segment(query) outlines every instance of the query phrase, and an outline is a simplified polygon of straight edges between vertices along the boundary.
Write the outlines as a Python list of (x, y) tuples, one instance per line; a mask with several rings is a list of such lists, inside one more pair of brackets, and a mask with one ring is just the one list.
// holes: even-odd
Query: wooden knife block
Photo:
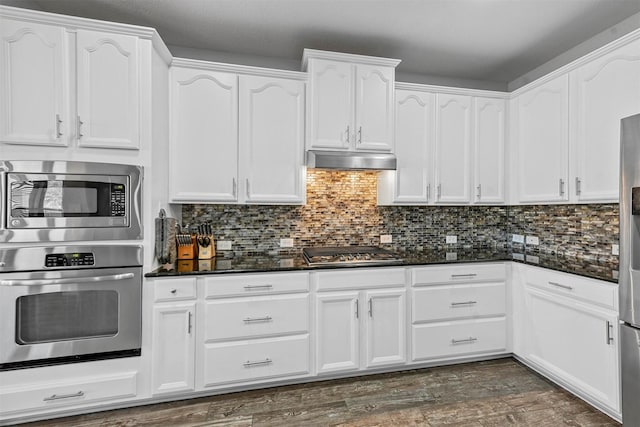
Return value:
[(197, 244), (198, 248), (198, 259), (203, 260), (210, 259), (214, 257), (215, 257), (215, 244), (214, 240), (212, 236), (207, 236), (211, 238), (210, 239), (209, 245), (205, 246), (200, 245), (199, 241)]
[(191, 245), (181, 245), (176, 242), (177, 250), (178, 254), (177, 255), (178, 260), (189, 260), (197, 258), (197, 250), (198, 246), (196, 242), (196, 237), (192, 235), (191, 238)]

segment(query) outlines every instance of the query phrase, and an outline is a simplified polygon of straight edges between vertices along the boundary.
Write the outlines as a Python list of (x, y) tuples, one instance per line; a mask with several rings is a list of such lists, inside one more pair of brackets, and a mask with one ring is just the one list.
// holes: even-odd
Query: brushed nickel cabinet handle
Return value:
[(355, 313), (356, 319), (359, 319), (359, 301), (360, 300), (356, 299), (355, 306)]
[(576, 177), (576, 195), (578, 195), (578, 197), (581, 193), (581, 179), (578, 177)]
[(248, 285), (244, 286), (244, 289), (248, 291), (253, 290), (268, 289), (272, 289), (274, 285), (270, 284), (265, 284), (263, 285)]
[(250, 182), (248, 178), (246, 178), (246, 197), (249, 198), (250, 198)]
[(478, 184), (477, 189), (477, 200), (480, 200), (481, 198), (481, 184)]
[(429, 201), (430, 199), (430, 191), (431, 185), (429, 184), (431, 183), (427, 184), (426, 191), (426, 201)]
[(454, 345), (458, 344), (471, 343), (477, 341), (477, 338), (473, 337), (468, 337), (470, 338), (462, 339), (452, 339), (451, 342)]
[(78, 391), (78, 392), (70, 394), (66, 394), (60, 395), (54, 394), (50, 396), (43, 399), (43, 401), (52, 401), (71, 398), (77, 397), (81, 397), (85, 396), (83, 391)]
[(243, 319), (243, 322), (247, 323), (260, 322), (268, 322), (272, 320), (272, 317), (270, 316), (263, 316), (265, 317), (260, 317), (252, 318), (250, 317)]
[(368, 310), (369, 317), (372, 317), (372, 300), (373, 299), (369, 298), (368, 302), (369, 312)]
[(559, 181), (559, 195), (562, 196), (566, 193), (565, 192), (564, 187), (565, 183), (564, 179), (560, 178)]
[(346, 132), (346, 143), (349, 144), (350, 142), (350, 127), (351, 126), (347, 125)]
[(451, 274), (451, 278), (453, 279), (462, 278), (472, 278), (477, 276), (477, 274), (475, 273), (470, 273), (468, 274)]
[(606, 321), (606, 344), (609, 345), (613, 342), (613, 333), (612, 335), (613, 329), (613, 325), (610, 321)]
[(438, 184), (437, 187), (437, 198), (440, 199), (442, 191), (441, 184)]
[(188, 316), (188, 334), (191, 334), (192, 330), (192, 316), (193, 316), (191, 311), (189, 311)]
[(473, 305), (477, 304), (477, 301), (466, 301), (462, 302), (453, 302), (451, 303), (451, 307), (459, 307)]
[(362, 144), (362, 128), (360, 125), (358, 132), (358, 144)]
[(573, 287), (566, 285), (561, 284), (556, 282), (549, 281), (548, 283), (553, 286), (561, 288), (567, 290), (572, 291), (573, 289)]
[(235, 177), (232, 180), (232, 193), (233, 197), (236, 197), (237, 191), (237, 185)]
[(59, 139), (63, 134), (61, 130), (61, 125), (63, 121), (61, 119), (59, 114), (56, 114), (56, 139)]
[(81, 139), (84, 136), (81, 131), (81, 128), (84, 123), (85, 122), (81, 121), (79, 114), (77, 117), (77, 139)]
[(254, 366), (265, 365), (273, 363), (273, 361), (269, 358), (265, 358), (264, 360), (256, 361), (250, 361), (248, 360), (244, 363), (243, 364), (244, 367), (250, 367)]

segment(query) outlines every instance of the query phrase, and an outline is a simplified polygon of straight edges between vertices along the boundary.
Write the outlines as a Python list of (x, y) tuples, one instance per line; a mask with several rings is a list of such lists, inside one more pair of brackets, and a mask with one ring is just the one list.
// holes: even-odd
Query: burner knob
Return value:
[(365, 260), (371, 260), (371, 256), (368, 254), (367, 253), (364, 257)]
[(344, 255), (341, 255), (339, 258), (340, 261), (346, 261), (346, 259)]

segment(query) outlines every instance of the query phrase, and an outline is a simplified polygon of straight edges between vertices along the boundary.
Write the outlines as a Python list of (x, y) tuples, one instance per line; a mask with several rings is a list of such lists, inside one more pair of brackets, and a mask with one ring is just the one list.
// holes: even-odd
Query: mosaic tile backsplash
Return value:
[[(528, 246), (526, 250), (580, 257), (590, 257), (609, 262), (617, 262), (617, 256), (611, 256), (611, 244), (618, 242), (618, 204), (587, 205), (511, 206), (377, 206), (377, 172), (309, 170), (307, 174), (307, 204), (302, 206), (204, 205), (183, 205), (182, 212), (183, 225), (206, 222), (213, 225), (216, 239), (232, 240), (235, 253), (282, 253), (297, 252), (307, 246), (379, 245), (380, 234), (392, 234), (394, 243), (382, 246), (395, 250), (424, 250), (450, 248), (511, 248), (512, 233), (538, 235), (541, 244), (537, 247)], [(281, 238), (294, 238), (294, 247), (290, 249), (278, 248)], [(445, 235), (456, 234), (458, 243), (454, 245), (445, 244)], [(516, 250), (525, 248), (516, 244)]]

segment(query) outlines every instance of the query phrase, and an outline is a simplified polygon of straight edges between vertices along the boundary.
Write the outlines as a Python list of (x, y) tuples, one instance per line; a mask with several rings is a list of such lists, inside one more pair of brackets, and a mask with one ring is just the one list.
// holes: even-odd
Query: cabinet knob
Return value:
[(175, 295), (177, 293), (177, 289), (171, 289), (170, 292), (171, 294)]

